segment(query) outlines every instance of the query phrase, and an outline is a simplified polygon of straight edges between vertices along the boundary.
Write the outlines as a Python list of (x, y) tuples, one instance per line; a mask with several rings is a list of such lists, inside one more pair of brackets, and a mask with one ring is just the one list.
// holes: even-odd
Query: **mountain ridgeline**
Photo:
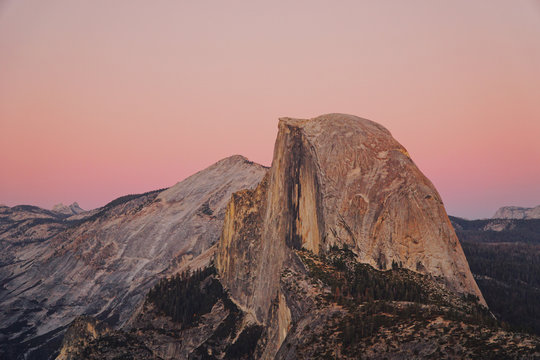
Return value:
[(0, 207), (0, 335), (0, 359), (37, 359), (48, 358), (57, 352), (67, 327), (78, 315), (91, 315), (113, 327), (123, 327), (143, 298), (158, 279), (181, 270), (188, 263), (207, 263), (220, 234), (227, 203), (233, 192), (257, 185), (267, 169), (240, 156), (231, 156), (167, 189), (148, 192), (144, 194), (123, 196), (98, 209), (69, 216), (62, 212), (46, 210), (30, 206)]
[[(42, 240), (71, 269), (82, 272), (89, 266), (96, 275), (77, 278), (71, 282), (73, 290), (106, 298), (92, 307), (54, 308), (56, 339), (65, 333), (60, 349), (50, 346), (50, 354), (60, 360), (91, 359), (274, 359), (534, 358), (540, 356), (540, 340), (534, 335), (520, 332), (492, 317), (435, 187), (418, 169), (405, 149), (380, 124), (350, 115), (330, 114), (311, 119), (281, 118), (270, 169), (236, 158), (226, 159), (167, 190), (134, 198), (71, 225), (63, 221)], [(36, 359), (39, 337), (51, 323), (46, 316), (32, 316), (12, 305), (7, 317), (12, 324), (4, 336)], [(21, 253), (7, 247), (14, 257), (6, 264), (4, 303), (17, 305), (20, 297), (42, 310), (51, 305), (36, 299), (39, 293), (28, 289), (17, 295), (9, 295), (39, 278), (28, 272)], [(51, 254), (36, 245), (36, 259), (30, 266), (61, 271)], [(59, 278), (48, 288), (69, 295)], [(96, 250), (85, 256), (72, 257), (83, 247)], [(9, 357), (19, 348), (3, 346)], [(11, 224), (11, 229), (22, 229), (22, 224)], [(73, 322), (66, 332), (66, 322)]]
[(497, 210), (493, 217), (495, 219), (540, 219), (540, 205), (533, 208), (528, 208), (512, 206), (501, 207), (501, 208)]

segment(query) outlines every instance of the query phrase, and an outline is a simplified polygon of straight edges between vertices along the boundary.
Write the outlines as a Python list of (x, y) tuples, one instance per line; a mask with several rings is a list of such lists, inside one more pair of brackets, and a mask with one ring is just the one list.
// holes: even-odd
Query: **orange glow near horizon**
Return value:
[(535, 0), (506, 1), (502, 0), (436, 2), (430, 1), (279, 1), (263, 5), (247, 1), (131, 1), (5, 0), (0, 4), (0, 205), (33, 204), (50, 209), (54, 204), (77, 201), (84, 209), (96, 208), (119, 196), (170, 186), (226, 156), (241, 154), (261, 164), (270, 165), (279, 116), (307, 118), (330, 112), (350, 113), (382, 123), (405, 146), (418, 166), (436, 185), (450, 214), (470, 218), (489, 217), (502, 205), (535, 206), (540, 204), (540, 4)]

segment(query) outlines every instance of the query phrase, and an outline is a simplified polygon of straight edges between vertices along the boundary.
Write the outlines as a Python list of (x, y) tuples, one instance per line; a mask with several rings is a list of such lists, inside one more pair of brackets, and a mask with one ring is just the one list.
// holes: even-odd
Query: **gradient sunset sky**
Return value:
[(54, 204), (77, 201), (85, 210), (101, 206), (118, 196), (167, 187), (226, 156), (239, 154), (269, 166), (280, 116), (307, 118), (330, 112), (349, 113), (381, 123), (405, 146), (420, 169), (431, 179), (441, 194), (449, 214), (470, 218), (490, 217), (502, 205), (540, 206), (540, 0), (366, 1), (196, 1), (0, 0), (0, 204), (32, 204), (50, 209)]

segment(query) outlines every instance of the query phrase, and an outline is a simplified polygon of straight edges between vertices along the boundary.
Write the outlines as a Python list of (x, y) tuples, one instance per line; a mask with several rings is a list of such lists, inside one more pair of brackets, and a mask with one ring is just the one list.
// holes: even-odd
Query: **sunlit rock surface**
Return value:
[(232, 296), (245, 311), (252, 312), (260, 322), (270, 325), (275, 331), (270, 336), (268, 354), (277, 350), (289, 324), (284, 309), (273, 315), (269, 310), (272, 303), (283, 306), (279, 280), (283, 268), (290, 265), (292, 249), (306, 248), (316, 254), (327, 251), (332, 245), (346, 245), (356, 253), (358, 260), (383, 270), (391, 268), (392, 262), (438, 279), (454, 292), (477, 295), (483, 303), (482, 295), (473, 278), (464, 254), (448, 218), (439, 195), (433, 185), (418, 169), (407, 152), (384, 127), (371, 121), (353, 116), (340, 114), (330, 114), (307, 120), (284, 118), (280, 119), (272, 166), (269, 172), (256, 189), (235, 193), (227, 208), (222, 238), (218, 248), (216, 263), (222, 281)]

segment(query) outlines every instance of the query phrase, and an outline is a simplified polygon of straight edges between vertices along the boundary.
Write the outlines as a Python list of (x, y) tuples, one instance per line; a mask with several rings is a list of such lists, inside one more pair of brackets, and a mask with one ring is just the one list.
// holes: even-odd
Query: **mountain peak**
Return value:
[(245, 162), (252, 162), (244, 156), (239, 154), (235, 154), (225, 158), (218, 161), (217, 162), (216, 164), (223, 163)]
[(72, 204), (67, 206), (62, 203), (57, 204), (53, 206), (52, 211), (62, 214), (71, 216), (72, 215), (76, 215), (86, 211), (85, 210), (81, 208), (77, 202), (73, 202)]
[[(306, 249), (316, 254), (328, 252), (334, 246), (350, 248), (354, 253), (358, 261), (369, 264), (380, 270), (389, 270), (395, 262), (407, 269), (440, 278), (451, 291), (475, 295), (485, 304), (481, 293), (470, 271), (467, 261), (436, 189), (414, 164), (405, 148), (394, 139), (386, 128), (372, 121), (347, 114), (329, 114), (309, 119), (280, 118), (271, 169), (256, 189), (235, 193), (229, 204), (216, 258), (216, 266), (222, 280), (238, 304), (256, 314), (259, 321), (267, 321), (268, 308), (279, 291), (280, 273), (290, 260), (295, 250)], [(287, 325), (285, 320), (279, 327)]]
[[(266, 170), (264, 166), (253, 162), (240, 155), (234, 155), (218, 161), (207, 168), (198, 172), (179, 182), (161, 193), (158, 198), (168, 202), (181, 201), (185, 195), (191, 191), (198, 191), (202, 194), (212, 188), (223, 187), (225, 183), (238, 182), (241, 188), (248, 188), (252, 186), (253, 182), (257, 182), (256, 179), (260, 179)], [(223, 200), (228, 202), (228, 198)]]

